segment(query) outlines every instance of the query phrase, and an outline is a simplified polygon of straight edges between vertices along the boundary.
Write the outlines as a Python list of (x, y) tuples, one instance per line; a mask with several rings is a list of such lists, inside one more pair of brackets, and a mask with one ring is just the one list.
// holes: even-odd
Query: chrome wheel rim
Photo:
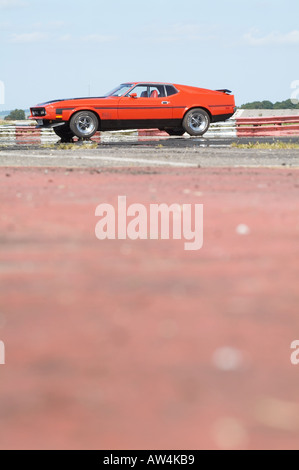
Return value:
[(76, 123), (77, 130), (82, 134), (84, 135), (88, 135), (92, 133), (95, 129), (95, 125), (94, 121), (91, 116), (86, 115), (82, 115), (77, 118)]
[(191, 129), (195, 132), (201, 132), (205, 130), (208, 124), (208, 120), (206, 116), (205, 116), (200, 113), (194, 112), (189, 117), (188, 123)]

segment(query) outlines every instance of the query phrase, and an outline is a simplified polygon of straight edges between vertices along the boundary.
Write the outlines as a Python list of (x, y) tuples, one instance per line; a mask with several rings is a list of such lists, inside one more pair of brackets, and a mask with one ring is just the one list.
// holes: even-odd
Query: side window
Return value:
[(165, 97), (165, 89), (164, 85), (151, 85), (150, 88), (149, 97), (153, 97), (158, 98)]
[[(167, 92), (167, 97), (168, 95), (177, 93), (177, 92), (173, 86), (167, 85), (168, 86), (157, 84), (158, 85), (153, 85), (147, 84), (149, 85), (137, 85), (125, 96), (129, 96), (129, 94), (135, 93), (137, 94), (137, 98), (158, 98), (165, 97)], [(170, 92), (167, 91), (167, 88), (169, 88)]]
[(178, 92), (175, 88), (174, 86), (170, 85), (166, 85), (166, 90), (167, 96), (170, 96), (178, 93)]
[(135, 93), (137, 94), (137, 98), (144, 97), (148, 97), (148, 86), (142, 85), (137, 85), (135, 88), (130, 91), (130, 94)]

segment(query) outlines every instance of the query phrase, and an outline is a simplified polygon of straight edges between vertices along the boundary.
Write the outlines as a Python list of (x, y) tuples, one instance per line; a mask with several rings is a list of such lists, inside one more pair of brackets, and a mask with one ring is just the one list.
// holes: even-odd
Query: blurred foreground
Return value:
[[(0, 365), (0, 449), (299, 449), (299, 367), (291, 364), (291, 342), (299, 337), (299, 242), (299, 169), (136, 169), (92, 170), (84, 169), (0, 168), (0, 339), (5, 343), (6, 365)], [(96, 205), (105, 202), (117, 206), (118, 195), (126, 195), (129, 203), (204, 203), (204, 246), (200, 251), (186, 252), (182, 240), (98, 241), (94, 235)]]

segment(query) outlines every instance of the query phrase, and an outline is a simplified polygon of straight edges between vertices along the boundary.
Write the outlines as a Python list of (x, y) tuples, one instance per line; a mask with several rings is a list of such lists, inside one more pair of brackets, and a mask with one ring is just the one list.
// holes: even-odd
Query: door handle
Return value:
[(166, 101), (162, 101), (161, 105), (162, 104), (169, 104), (171, 102)]

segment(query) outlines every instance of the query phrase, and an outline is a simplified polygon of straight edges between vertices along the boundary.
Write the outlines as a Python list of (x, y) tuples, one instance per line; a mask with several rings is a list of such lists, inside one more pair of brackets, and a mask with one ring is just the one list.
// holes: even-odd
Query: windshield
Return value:
[(106, 94), (103, 96), (122, 96), (126, 93), (132, 88), (133, 84), (123, 84), (119, 86)]

